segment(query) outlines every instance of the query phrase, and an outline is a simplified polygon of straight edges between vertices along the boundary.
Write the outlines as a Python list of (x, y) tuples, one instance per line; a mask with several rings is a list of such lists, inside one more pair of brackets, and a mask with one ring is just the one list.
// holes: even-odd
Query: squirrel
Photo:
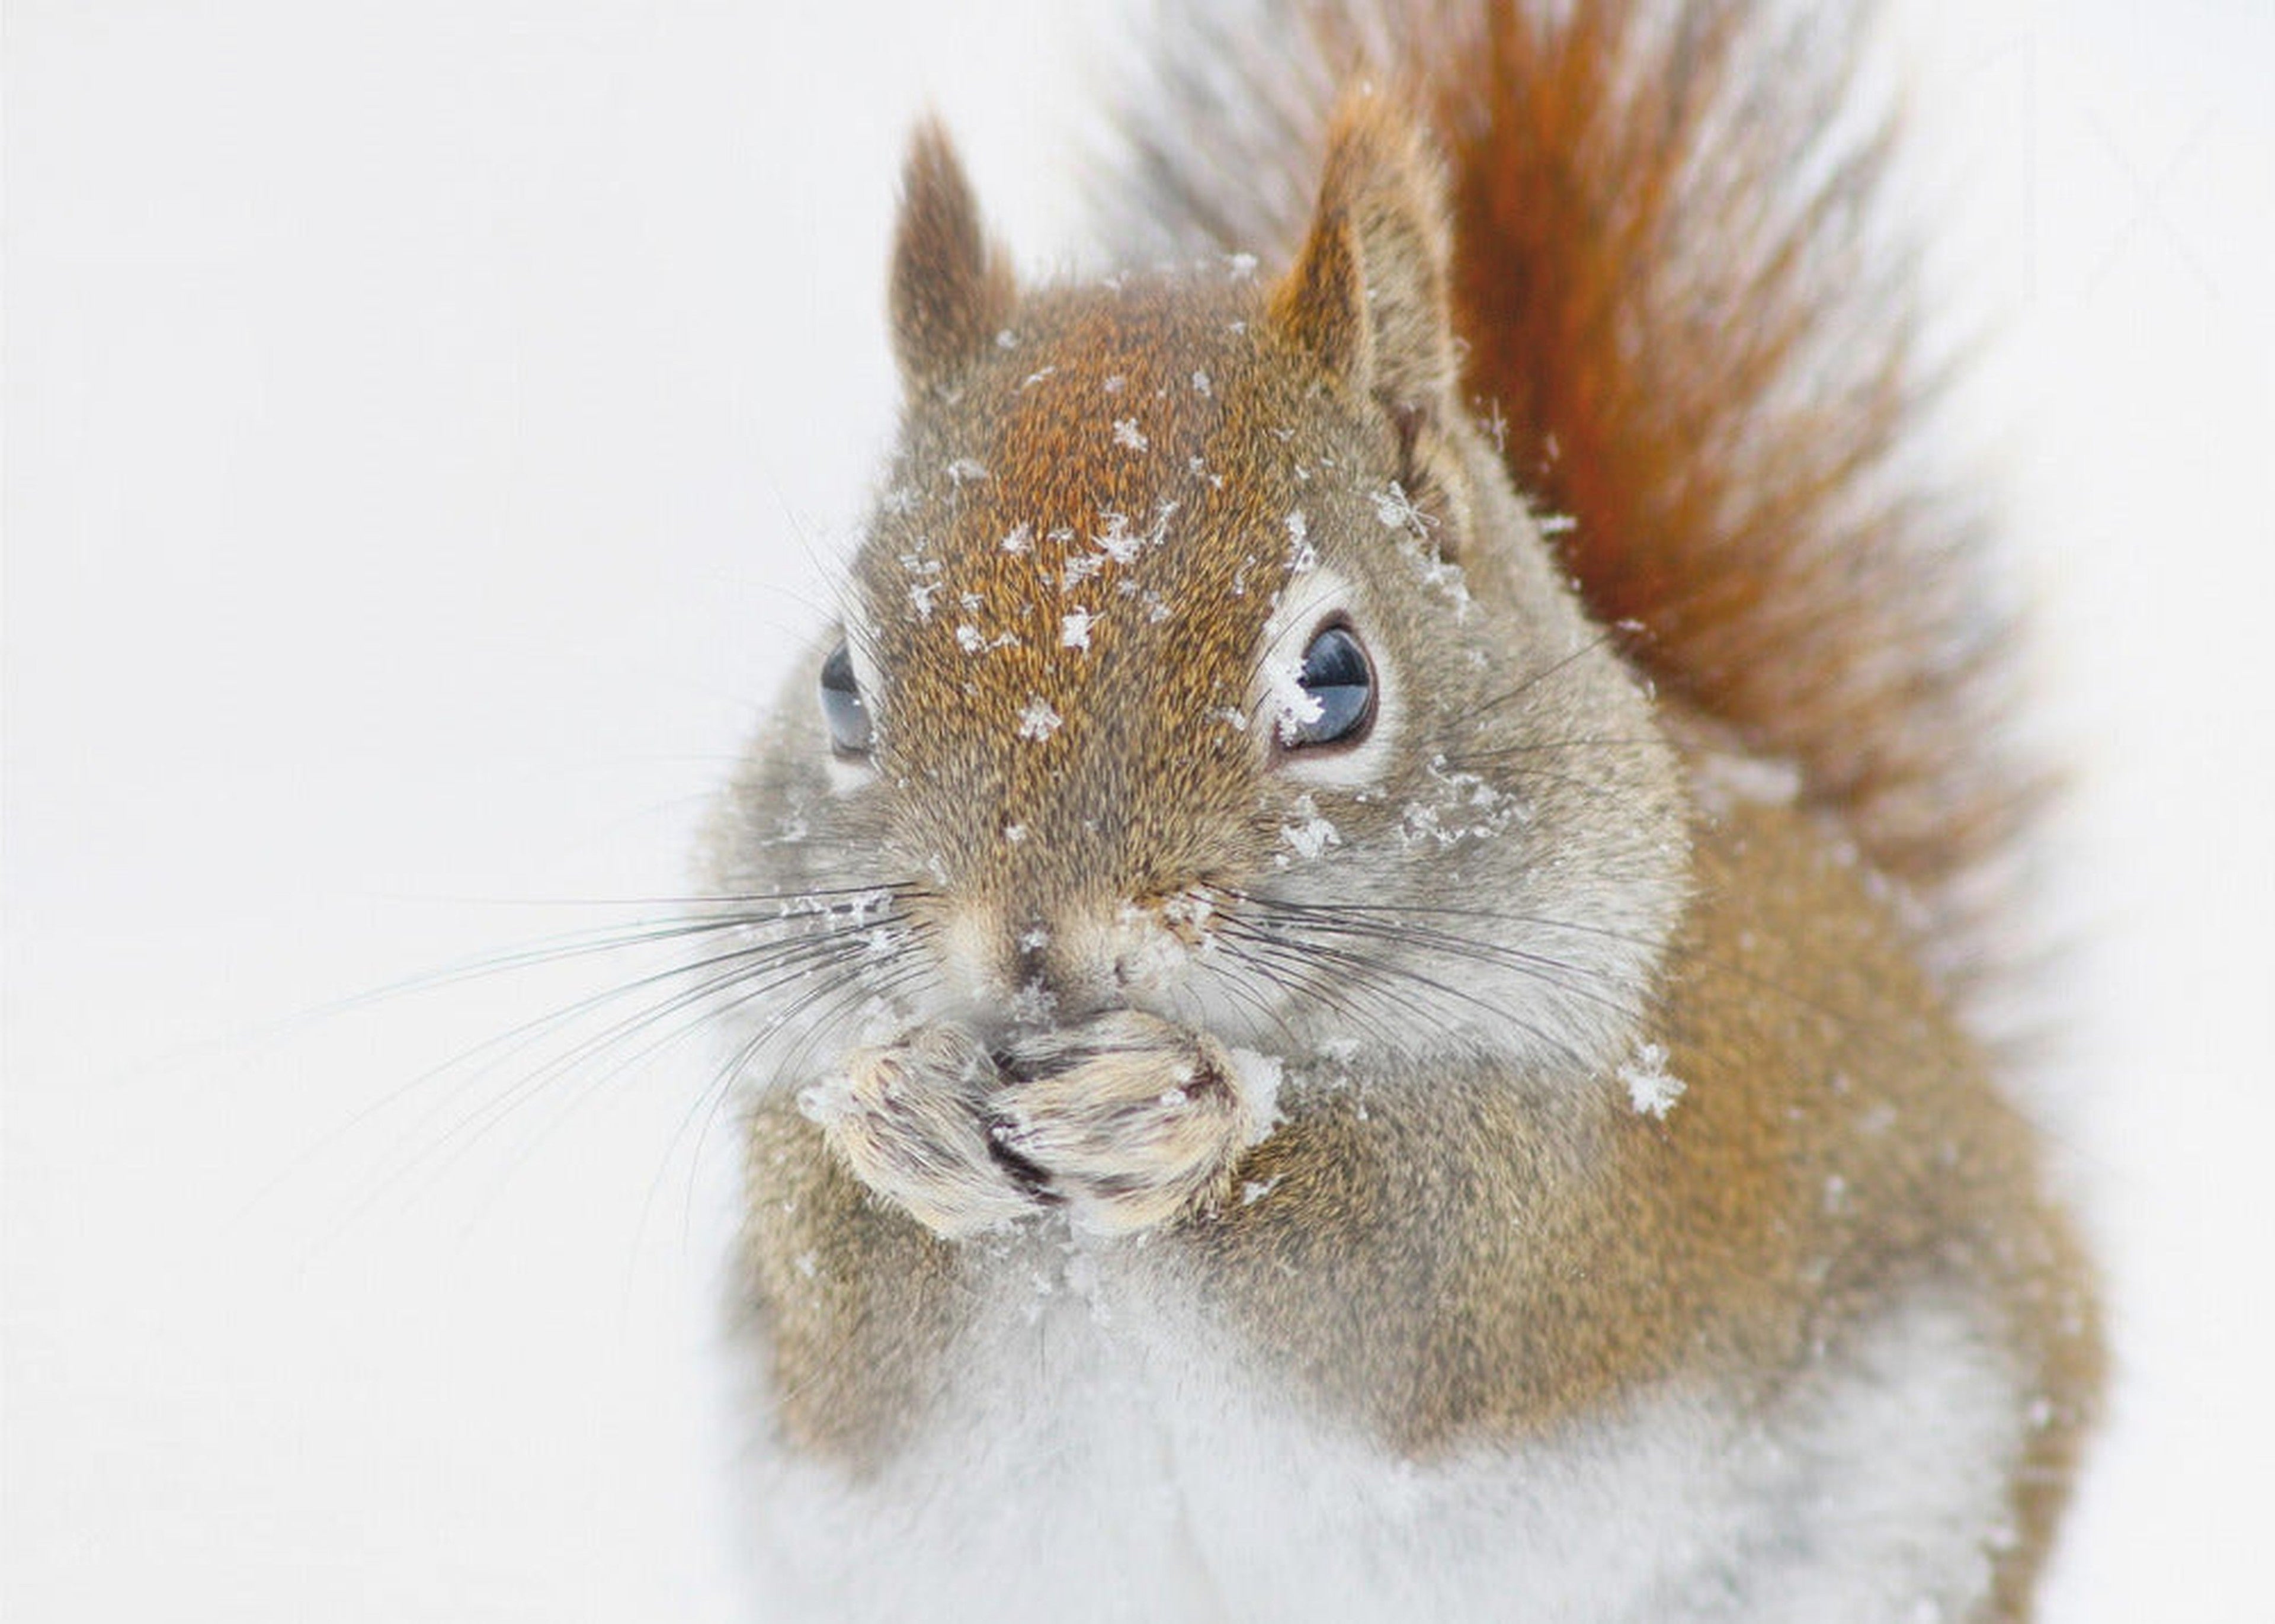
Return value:
[(1854, 30), (1747, 0), (1270, 0), (1242, 26), (1191, 7), (1146, 79), (1113, 214), (1145, 269), (1028, 286), (992, 239), (948, 136), (927, 122), (911, 141), (888, 278), (903, 420), (842, 602), (719, 803), (703, 860), (728, 939), (709, 983), (748, 1088), (746, 1216), (735, 1283), (758, 1418), (754, 1537), (773, 1619), (2022, 1620), (2097, 1411), (2103, 1356), (2093, 1272), (1984, 1019), (2041, 782), (2012, 746), (2015, 686), (1988, 529), (1917, 453), (1934, 381), (1915, 340), (1907, 266), (1867, 231), (1889, 139), (1848, 118)]

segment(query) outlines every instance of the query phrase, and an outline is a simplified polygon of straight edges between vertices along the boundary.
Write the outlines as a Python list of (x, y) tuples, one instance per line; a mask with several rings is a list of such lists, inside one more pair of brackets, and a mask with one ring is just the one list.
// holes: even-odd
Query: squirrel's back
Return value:
[(1976, 500), (1935, 466), (1926, 432), (1939, 380), (1919, 340), (1913, 261), (1876, 232), (1872, 207), (1886, 170), (1888, 121), (1858, 117), (1854, 85), (1860, 31), (1854, 7), (1799, 11), (1755, 0), (1251, 0), (1245, 6), (1186, 6), (1158, 33), (1157, 72), (1127, 98), (1128, 183), (1101, 187), (1122, 243), (1138, 253), (1212, 247), (1285, 254), (1303, 233), (1336, 87), (1372, 77), (1428, 111), (1452, 174), (1455, 301), (1466, 393), (1500, 434), (1511, 476), (1553, 532), (1591, 609), (1627, 634), (1631, 657), (1666, 690), (1734, 728), (1750, 751), (1798, 767), (1806, 803), (1835, 812), (1866, 858), (1921, 905), (1923, 941), (1953, 997), (1979, 1012), (2014, 946), (2006, 892), (2041, 778), (2014, 747), (2013, 624)]

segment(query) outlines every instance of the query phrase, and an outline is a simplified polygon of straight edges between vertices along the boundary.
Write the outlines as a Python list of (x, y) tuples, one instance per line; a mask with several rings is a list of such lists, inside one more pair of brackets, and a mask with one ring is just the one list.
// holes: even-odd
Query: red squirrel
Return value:
[(2041, 790), (2010, 744), (2013, 692), (1984, 527), (1913, 455), (1924, 396), (1902, 277), (1863, 238), (1887, 138), (1840, 123), (1851, 34), (1746, 0), (1283, 0), (1237, 28), (1193, 7), (1171, 26), (1108, 210), (1138, 266), (1102, 280), (1024, 283), (994, 244), (945, 133), (917, 133), (889, 274), (903, 423), (843, 599), (719, 805), (705, 860), (734, 948), (718, 1018), (749, 1078), (747, 1216), (738, 1280), (765, 1482), (751, 1515), (772, 1620), (2025, 1620), (2101, 1383), (2094, 1277), (1970, 1011), (1993, 982), (2012, 905), (1999, 884)]

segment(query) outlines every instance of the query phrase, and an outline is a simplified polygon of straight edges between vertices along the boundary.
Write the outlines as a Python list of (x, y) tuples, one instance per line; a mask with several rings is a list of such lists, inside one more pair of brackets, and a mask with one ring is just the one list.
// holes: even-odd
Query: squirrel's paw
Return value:
[(1117, 1011), (1074, 1028), (1018, 1040), (1001, 1058), (1007, 1085), (993, 1103), (993, 1135), (1000, 1147), (1039, 1175), (1047, 1197), (1064, 1203), (1076, 1225), (1097, 1234), (1130, 1234), (1168, 1221), (1228, 1187), (1233, 1163), (1255, 1136), (1254, 1114), (1243, 1099), (1229, 1054), (1213, 1039), (1135, 1011)]
[(832, 1077), (801, 1091), (799, 1110), (820, 1126), (829, 1144), (866, 1186), (901, 1206), (935, 1234), (956, 1240), (994, 1228), (1038, 1210), (1039, 1185), (1032, 1172), (992, 1141), (987, 1123), (993, 1099), (1002, 1084), (994, 1059), (969, 1033), (950, 1025), (922, 1029), (891, 1045), (852, 1050)]

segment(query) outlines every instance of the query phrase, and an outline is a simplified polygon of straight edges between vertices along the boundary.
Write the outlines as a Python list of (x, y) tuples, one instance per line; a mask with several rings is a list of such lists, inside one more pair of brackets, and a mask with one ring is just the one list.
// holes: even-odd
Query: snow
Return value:
[(1417, 540), (1425, 540), (1437, 524), (1436, 518), (1418, 506), (1398, 481), (1394, 480), (1369, 493), (1379, 520), (1387, 528), (1397, 530)]
[(1205, 926), (1216, 912), (1216, 904), (1208, 892), (1202, 889), (1190, 889), (1175, 894), (1162, 903), (1160, 912), (1164, 920), (1174, 925)]
[(1056, 1009), (1056, 998), (1039, 976), (1024, 984), (1009, 1001), (1007, 1012), (1015, 1023), (1030, 1025), (1048, 1023)]
[(1135, 419), (1120, 419), (1114, 421), (1112, 434), (1115, 442), (1124, 449), (1138, 452), (1147, 451), (1151, 443)]
[(1288, 567), (1291, 576), (1303, 575), (1315, 570), (1319, 563), (1319, 553), (1309, 539), (1309, 520), (1304, 510), (1296, 510), (1287, 514), (1285, 525), (1289, 539)]
[(1282, 657), (1265, 660), (1262, 664), (1262, 673), (1266, 690), (1266, 709), (1283, 744), (1293, 744), (1301, 736), (1302, 728), (1319, 720), (1324, 712), (1323, 702), (1303, 687), (1301, 659)]
[(1401, 812), (1401, 835), (1407, 842), (1450, 847), (1465, 839), (1488, 839), (1529, 821), (1532, 812), (1521, 797), (1504, 792), (1474, 772), (1449, 768), (1443, 755), (1429, 762), (1426, 771), (1435, 788), (1435, 800), (1410, 800)]
[(1393, 480), (1367, 491), (1380, 525), (1399, 533), (1402, 551), (1410, 563), (1418, 583), (1465, 616), (1470, 608), (1470, 599), (1461, 567), (1443, 556), (1432, 538), (1439, 523), (1437, 517), (1420, 506), (1398, 481)]
[(1062, 725), (1062, 718), (1042, 696), (1035, 695), (1031, 697), (1020, 714), (1017, 736), (1022, 739), (1039, 743), (1046, 741)]
[(1333, 823), (1319, 813), (1312, 797), (1307, 794), (1299, 797), (1293, 809), (1295, 821), (1282, 826), (1281, 832), (1282, 842), (1300, 858), (1307, 861), (1318, 858), (1330, 847), (1342, 844), (1340, 833)]
[(1237, 1046), (1228, 1050), (1236, 1090), (1246, 1107), (1250, 1144), (1262, 1140), (1280, 1118), (1279, 1099), (1285, 1076), (1285, 1064), (1279, 1057)]
[(1618, 1068), (1618, 1077), (1627, 1089), (1631, 1107), (1636, 1113), (1664, 1120), (1685, 1091), (1687, 1085), (1667, 1070), (1667, 1051), (1657, 1043), (1645, 1043), (1640, 1046), (1634, 1059)]
[[(1091, 540), (1099, 548), (1102, 560), (1125, 565), (1134, 561), (1141, 548), (1149, 538), (1134, 533), (1127, 513), (1109, 510), (1100, 515), (1101, 527), (1092, 534)], [(1151, 540), (1158, 541), (1175, 505), (1168, 504), (1160, 511)]]
[(1060, 640), (1062, 646), (1086, 651), (1091, 647), (1091, 630), (1095, 618), (1089, 611), (1077, 609), (1062, 616)]

